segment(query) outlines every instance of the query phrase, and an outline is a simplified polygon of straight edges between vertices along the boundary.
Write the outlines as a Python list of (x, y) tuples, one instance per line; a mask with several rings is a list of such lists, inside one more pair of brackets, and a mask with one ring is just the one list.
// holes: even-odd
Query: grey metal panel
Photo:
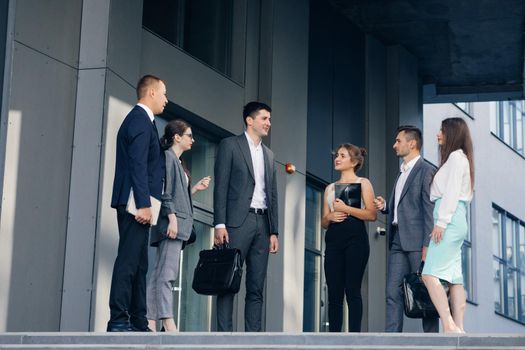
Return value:
[(75, 116), (74, 137), (69, 204), (67, 235), (60, 331), (86, 331), (90, 329), (91, 301), (94, 257), (95, 253), (95, 232), (97, 224), (98, 195), (102, 129), (103, 122), (104, 90), (106, 69), (90, 69), (79, 71), (76, 109)]
[(105, 67), (107, 59), (107, 52), (109, 17), (110, 1), (83, 1), (82, 6), (82, 19), (81, 38), (79, 60), (79, 69), (96, 68)]
[(307, 122), (308, 126), (307, 133), (307, 172), (329, 183), (332, 177), (332, 158), (333, 106), (333, 36), (332, 11), (323, 0), (310, 1), (310, 13), (315, 13), (315, 16), (310, 16), (310, 20), (308, 92), (308, 115)]
[[(7, 328), (7, 310), (9, 303), (9, 287), (10, 273), (12, 262), (12, 243), (13, 237), (12, 233), (4, 232), (4, 226), (0, 226), (0, 240), (2, 243), (0, 246), (0, 277), (5, 283), (0, 284), (0, 331), (5, 331)], [(5, 215), (1, 208), (6, 206), (5, 198), (3, 192), (4, 186), (6, 183), (4, 177), (6, 152), (8, 121), (9, 102), (11, 78), (11, 74), (5, 74), (0, 82), (2, 85), (2, 103), (0, 106), (0, 175), (0, 193), (2, 200), (0, 208), (0, 224), (2, 223), (2, 219)], [(7, 9), (6, 16), (6, 31), (5, 62), (0, 68), (4, 72), (8, 73), (11, 72), (13, 60), (14, 27), (15, 9), (14, 2), (10, 1)]]
[[(360, 30), (341, 15), (337, 14), (334, 17), (334, 37), (336, 34), (338, 39), (334, 41), (334, 76), (333, 89), (334, 93), (333, 100), (333, 136), (332, 147), (335, 149), (339, 144), (347, 142), (354, 144), (360, 147), (365, 147), (365, 46), (364, 35)], [(338, 178), (340, 174), (334, 173), (333, 181)]]
[(271, 145), (277, 160), (284, 163), (291, 162), (295, 165), (298, 171), (305, 174), (306, 166), (307, 135), (308, 77), (308, 1), (302, 0), (291, 0), (288, 5), (274, 3), (275, 9), (273, 47), (272, 80), (272, 124)]
[(17, 76), (11, 84), (11, 91), (6, 164), (4, 180), (5, 184), (2, 211), (1, 235), (13, 245), (8, 248), (12, 257), (10, 279), (5, 282), (10, 287), (7, 315), (7, 331), (31, 331), (58, 330), (59, 323), (66, 229), (66, 215), (68, 202), (73, 128), (76, 85), (76, 71), (50, 58), (20, 44), (15, 44), (13, 76)]
[(141, 52), (142, 10), (143, 0), (112, 0), (110, 6), (109, 30), (108, 47), (108, 56), (107, 60), (109, 68), (124, 79), (134, 87), (139, 79)]
[[(380, 195), (387, 198), (390, 189), (386, 189), (385, 172), (385, 163), (386, 153), (391, 143), (391, 138), (387, 138), (385, 125), (386, 115), (386, 48), (378, 41), (367, 35), (366, 44), (366, 100), (367, 138), (368, 156), (366, 162), (367, 173), (372, 184), (376, 195)], [(386, 312), (385, 307), (385, 295), (386, 279), (381, 277), (386, 275), (386, 236), (377, 235), (376, 228), (386, 228), (386, 219), (384, 215), (378, 214), (378, 221), (368, 223), (370, 246), (370, 255), (365, 284), (366, 288), (366, 302), (368, 313), (368, 332), (383, 332), (384, 330)]]
[(259, 58), (260, 54), (259, 52), (260, 12), (260, 5), (258, 0), (247, 0), (247, 24), (246, 29), (245, 76), (244, 82), (245, 94), (245, 102), (257, 100), (259, 96), (258, 86), (259, 80)]
[(104, 118), (102, 134), (101, 164), (99, 180), (98, 205), (98, 223), (96, 235), (96, 246), (94, 270), (94, 292), (92, 298), (92, 321), (91, 331), (105, 331), (107, 322), (109, 318), (109, 309), (108, 305), (112, 271), (115, 258), (117, 254), (118, 240), (118, 230), (115, 210), (110, 207), (115, 166), (116, 144), (116, 134), (123, 120), (136, 102), (135, 87), (129, 84), (110, 70), (107, 71), (104, 100)]
[(74, 67), (78, 66), (78, 60), (80, 40), (80, 30), (82, 6), (82, 0), (70, 0), (66, 1), (60, 0), (16, 0), (16, 7), (15, 39), (23, 44), (58, 60)]
[(297, 172), (290, 175), (284, 172), (283, 166), (278, 172), (279, 196), (279, 210), (280, 250), (279, 255), (271, 259), (268, 270), (266, 297), (266, 331), (302, 332), (303, 309), (304, 261), (305, 206), (307, 133), (308, 81), (308, 35), (309, 1), (305, 0), (274, 1), (272, 62), (271, 79), (272, 130), (271, 145), (277, 161), (283, 163), (290, 161), (296, 165)]
[(223, 128), (235, 134), (242, 132), (244, 125), (242, 117), (242, 108), (244, 104), (244, 89), (240, 86), (211, 68), (193, 58), (181, 50), (145, 30), (142, 34), (142, 53), (141, 74), (155, 74), (165, 81), (169, 100)]
[[(9, 0), (0, 0), (0, 83), (4, 84), (3, 83), (4, 79), (4, 70), (6, 54), (7, 38), (8, 28)], [(0, 106), (2, 106), (3, 94), (3, 89), (0, 89)]]

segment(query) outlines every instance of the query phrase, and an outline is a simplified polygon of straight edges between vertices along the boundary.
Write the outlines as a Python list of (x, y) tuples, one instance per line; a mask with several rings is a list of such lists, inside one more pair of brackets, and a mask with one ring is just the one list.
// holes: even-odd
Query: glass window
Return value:
[(246, 14), (246, 0), (173, 0), (169, 1), (159, 0), (143, 0), (143, 25), (149, 30), (203, 62), (239, 83), (244, 84)]
[(197, 130), (192, 127), (192, 131), (195, 142), (192, 147), (191, 151), (183, 153), (182, 157), (185, 161), (192, 177), (192, 183), (194, 184), (202, 178), (206, 176), (211, 176), (212, 180), (209, 187), (206, 191), (199, 191), (192, 197), (195, 205), (211, 212), (213, 211), (213, 194), (214, 184), (213, 177), (215, 158), (218, 145), (215, 141), (211, 140)]
[(182, 257), (181, 269), (177, 283), (182, 291), (181, 297), (175, 294), (176, 301), (175, 306), (175, 312), (180, 304), (181, 309), (181, 313), (174, 313), (179, 315), (178, 324), (181, 331), (209, 331), (211, 323), (211, 297), (197, 294), (191, 287), (193, 279), (193, 272), (198, 261), (199, 257), (199, 252), (204, 249), (210, 249), (213, 242), (213, 231), (212, 226), (196, 220), (194, 226), (198, 237), (194, 244), (189, 245), (183, 250)]
[(525, 284), (525, 255), (525, 223), (500, 208), (493, 206), (493, 244), (499, 245), (499, 247), (493, 247), (494, 289), (494, 293), (495, 311), (520, 322), (524, 322), (525, 294), (524, 296)]
[(472, 104), (468, 102), (456, 102), (458, 103), (454, 103), (457, 107), (464, 111), (464, 112), (470, 116), (470, 115), (472, 111)]
[(468, 226), (467, 237), (464, 241), (462, 248), (462, 270), (464, 281), (464, 287), (466, 292), (467, 300), (474, 301), (473, 288), (473, 282), (472, 259), (472, 228), (471, 224), (473, 221), (471, 216), (472, 214), (472, 202), (467, 208), (467, 216)]
[(501, 277), (503, 269), (503, 265), (499, 263), (496, 259), (493, 263), (494, 275), (494, 294), (495, 298), (494, 301), (495, 307), (495, 311), (500, 313), (504, 313), (503, 306), (504, 304), (502, 298), (503, 294), (503, 282)]
[(492, 225), (492, 229), (493, 235), (492, 233), (493, 241), (493, 255), (499, 257), (503, 256), (502, 252), (501, 251), (502, 244), (501, 243), (501, 232), (502, 232), (500, 224), (501, 223), (499, 211), (493, 208)]
[(323, 313), (323, 304), (322, 300), (326, 299), (324, 293), (321, 292), (327, 289), (322, 287), (324, 284), (324, 277), (322, 267), (322, 235), (321, 220), (323, 200), (323, 191), (317, 187), (307, 183), (306, 190), (305, 240), (304, 283), (303, 320), (303, 331), (308, 332), (317, 332), (321, 330), (322, 326), (325, 322), (325, 313)]
[(319, 332), (320, 318), (320, 304), (321, 298), (320, 294), (321, 286), (321, 256), (315, 253), (305, 250), (304, 277), (305, 281), (304, 286), (304, 300), (303, 329), (304, 331)]
[(525, 155), (525, 130), (524, 101), (507, 101), (493, 102), (491, 105), (491, 131), (512, 148), (522, 155)]

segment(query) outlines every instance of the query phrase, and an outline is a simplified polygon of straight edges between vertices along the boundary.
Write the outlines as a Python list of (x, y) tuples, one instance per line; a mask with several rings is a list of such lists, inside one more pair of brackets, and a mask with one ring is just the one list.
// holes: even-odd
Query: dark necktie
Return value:
[(158, 132), (157, 126), (155, 120), (153, 120), (153, 125), (156, 135), (157, 133), (157, 139), (159, 135)]

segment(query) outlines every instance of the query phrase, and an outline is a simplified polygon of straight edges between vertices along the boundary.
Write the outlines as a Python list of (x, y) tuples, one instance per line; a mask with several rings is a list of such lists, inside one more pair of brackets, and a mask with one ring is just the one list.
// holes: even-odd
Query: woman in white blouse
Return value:
[[(442, 121), (441, 128), (437, 136), (441, 157), (440, 166), (431, 185), (431, 200), (435, 202), (434, 215), (434, 225), (422, 275), (430, 296), (440, 316), (445, 333), (464, 333), (463, 323), (466, 300), (463, 282), (461, 259), (461, 248), (467, 233), (467, 206), (473, 195), (474, 171), (472, 142), (468, 126), (462, 118), (449, 118)], [(445, 290), (438, 279), (448, 281), (450, 294), (450, 306)]]

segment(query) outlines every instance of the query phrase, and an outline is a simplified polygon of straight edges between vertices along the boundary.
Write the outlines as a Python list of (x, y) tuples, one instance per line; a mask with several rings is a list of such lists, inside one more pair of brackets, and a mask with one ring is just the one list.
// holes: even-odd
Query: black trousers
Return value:
[(109, 302), (110, 310), (110, 320), (108, 326), (112, 324), (130, 323), (133, 326), (139, 329), (147, 329), (147, 324), (146, 313), (147, 309), (146, 304), (146, 276), (148, 269), (148, 255), (149, 225), (139, 224), (131, 214), (127, 213), (124, 206), (117, 207), (117, 217), (119, 232), (119, 244), (117, 257), (114, 264)]
[(348, 308), (348, 328), (350, 332), (360, 332), (363, 309), (361, 293), (361, 286), (370, 251), (367, 233), (363, 222), (359, 220), (347, 220), (339, 224), (331, 224), (326, 234), (325, 260), (324, 265), (326, 281), (328, 288), (328, 305), (329, 327), (330, 332), (341, 332), (343, 317), (343, 302), (345, 295)]

